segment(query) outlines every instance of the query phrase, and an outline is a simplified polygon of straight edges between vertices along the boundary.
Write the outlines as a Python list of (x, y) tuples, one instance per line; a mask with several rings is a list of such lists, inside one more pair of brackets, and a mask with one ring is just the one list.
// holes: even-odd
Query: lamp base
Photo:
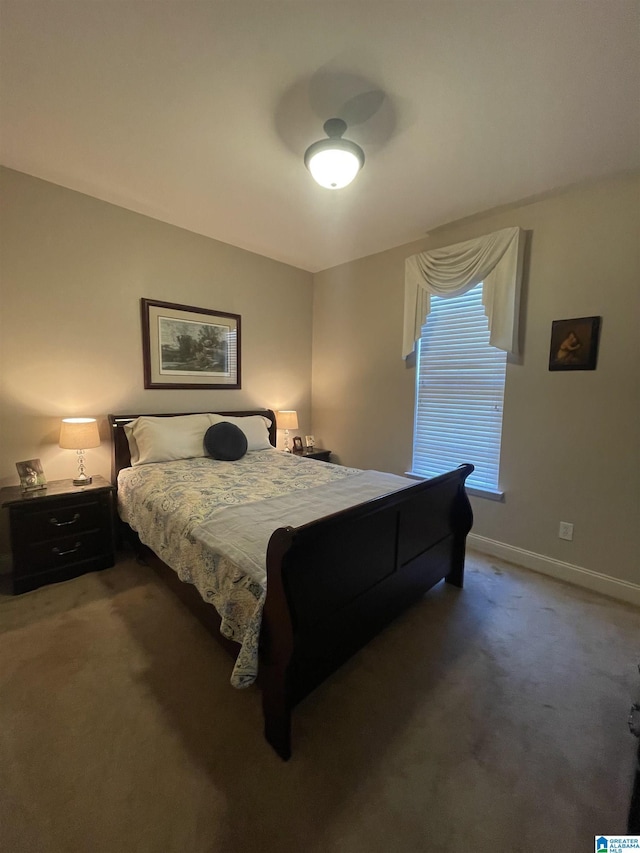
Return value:
[(80, 486), (84, 486), (88, 485), (92, 483), (92, 477), (84, 475), (73, 479), (73, 485)]

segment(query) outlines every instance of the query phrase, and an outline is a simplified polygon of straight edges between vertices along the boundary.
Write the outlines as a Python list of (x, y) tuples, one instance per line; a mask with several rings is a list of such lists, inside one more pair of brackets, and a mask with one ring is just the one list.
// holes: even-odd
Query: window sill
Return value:
[[(492, 490), (466, 485), (465, 488), (468, 494), (475, 497), (479, 497), (499, 502), (504, 502), (505, 497), (503, 491)], [(424, 480), (429, 479), (429, 477), (411, 472), (405, 472), (405, 476), (417, 480)]]
[(469, 486), (465, 486), (466, 490), (469, 495), (483, 498), (499, 502), (504, 502), (505, 498), (504, 492), (500, 491), (496, 491)]

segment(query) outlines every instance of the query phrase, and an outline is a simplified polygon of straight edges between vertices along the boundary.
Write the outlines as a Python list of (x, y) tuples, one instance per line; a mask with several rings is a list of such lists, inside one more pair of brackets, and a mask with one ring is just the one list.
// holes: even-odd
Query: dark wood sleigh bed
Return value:
[[(282, 526), (271, 535), (266, 555), (267, 591), (261, 625), (258, 682), (262, 692), (265, 738), (285, 761), (291, 756), (291, 712), (295, 705), (405, 609), (441, 580), (462, 588), (466, 537), (472, 525), (472, 510), (463, 484), (474, 467), (466, 464), (456, 470), (338, 512), (297, 528)], [(182, 582), (173, 570), (149, 551), (150, 563), (194, 613), (232, 653), (240, 648), (217, 631), (220, 619), (212, 605), (204, 602), (194, 585)], [(121, 469), (130, 466), (130, 450), (123, 426), (141, 415), (108, 415), (113, 435), (113, 483)], [(218, 413), (230, 416), (264, 415), (271, 420), (270, 441), (276, 446), (276, 417), (271, 409)], [(128, 536), (138, 537), (124, 524)]]

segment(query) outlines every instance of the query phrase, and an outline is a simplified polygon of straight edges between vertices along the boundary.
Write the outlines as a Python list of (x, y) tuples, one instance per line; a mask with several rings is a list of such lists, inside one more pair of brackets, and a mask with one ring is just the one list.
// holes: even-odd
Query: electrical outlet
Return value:
[(573, 524), (571, 523), (560, 521), (559, 528), (558, 537), (564, 540), (572, 541), (573, 537)]

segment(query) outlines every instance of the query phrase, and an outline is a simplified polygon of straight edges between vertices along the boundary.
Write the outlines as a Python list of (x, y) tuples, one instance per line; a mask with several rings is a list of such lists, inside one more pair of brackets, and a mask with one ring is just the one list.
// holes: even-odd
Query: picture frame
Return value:
[(142, 298), (141, 302), (144, 384), (145, 389), (241, 389), (241, 316), (222, 311)]
[(594, 316), (552, 321), (549, 361), (549, 371), (592, 370), (596, 370), (601, 320), (601, 316)]
[(315, 439), (313, 435), (308, 435), (306, 436), (305, 437), (305, 445), (307, 449), (313, 449), (313, 448), (315, 444)]
[(46, 489), (47, 483), (40, 459), (33, 459), (16, 462), (16, 467), (20, 480), (20, 484), (23, 491), (27, 492)]
[(295, 436), (293, 439), (293, 452), (303, 452), (303, 447), (302, 438), (299, 436)]

